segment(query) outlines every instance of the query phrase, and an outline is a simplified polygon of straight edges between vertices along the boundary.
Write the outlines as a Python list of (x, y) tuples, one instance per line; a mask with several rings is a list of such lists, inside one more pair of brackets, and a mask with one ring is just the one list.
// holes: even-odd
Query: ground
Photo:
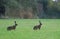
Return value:
[[(0, 19), (0, 39), (60, 39), (60, 19), (4, 19)], [(7, 27), (13, 25), (14, 25), (14, 21), (17, 21), (18, 27), (17, 25), (16, 30), (7, 31)], [(33, 30), (33, 28), (34, 26), (39, 24), (39, 20), (42, 22), (42, 26), (40, 30)]]

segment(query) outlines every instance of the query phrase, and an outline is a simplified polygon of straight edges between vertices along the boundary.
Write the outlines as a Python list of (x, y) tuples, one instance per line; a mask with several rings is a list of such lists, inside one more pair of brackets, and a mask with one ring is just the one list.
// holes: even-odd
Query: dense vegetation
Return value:
[(5, 6), (5, 17), (11, 18), (9, 17), (14, 18), (60, 18), (60, 1), (59, 0), (55, 1), (49, 0), (0, 0), (0, 7), (1, 5)]

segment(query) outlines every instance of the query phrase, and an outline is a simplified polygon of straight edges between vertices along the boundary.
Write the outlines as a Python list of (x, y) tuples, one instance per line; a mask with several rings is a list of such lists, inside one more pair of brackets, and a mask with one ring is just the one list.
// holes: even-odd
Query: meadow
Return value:
[[(0, 39), (60, 39), (60, 19), (4, 19), (0, 19)], [(7, 27), (13, 25), (14, 25), (14, 21), (16, 21), (18, 25), (16, 28), (16, 30), (7, 31)], [(34, 26), (39, 24), (39, 20), (42, 22), (42, 25), (40, 30), (33, 30), (33, 28)]]

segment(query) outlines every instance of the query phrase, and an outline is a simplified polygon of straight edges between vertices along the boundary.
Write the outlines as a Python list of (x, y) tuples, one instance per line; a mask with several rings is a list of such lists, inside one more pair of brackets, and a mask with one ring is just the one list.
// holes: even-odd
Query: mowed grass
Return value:
[[(4, 19), (0, 19), (0, 39), (60, 39), (60, 19)], [(13, 25), (14, 25), (14, 21), (16, 20), (18, 25), (16, 28), (16, 30), (7, 31), (7, 27)], [(39, 20), (42, 22), (42, 26), (40, 30), (33, 30), (33, 28), (34, 26), (39, 24)]]

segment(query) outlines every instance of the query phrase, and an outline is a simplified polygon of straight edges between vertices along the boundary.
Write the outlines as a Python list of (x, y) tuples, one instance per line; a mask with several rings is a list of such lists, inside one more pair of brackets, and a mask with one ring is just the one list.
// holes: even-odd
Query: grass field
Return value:
[[(60, 39), (60, 19), (4, 19), (0, 19), (0, 39)], [(18, 27), (17, 25), (16, 30), (7, 31), (7, 27), (11, 25), (13, 25), (15, 20), (17, 21)], [(40, 30), (33, 30), (34, 25), (38, 25), (39, 24), (39, 20), (41, 21), (43, 25), (42, 26)]]

